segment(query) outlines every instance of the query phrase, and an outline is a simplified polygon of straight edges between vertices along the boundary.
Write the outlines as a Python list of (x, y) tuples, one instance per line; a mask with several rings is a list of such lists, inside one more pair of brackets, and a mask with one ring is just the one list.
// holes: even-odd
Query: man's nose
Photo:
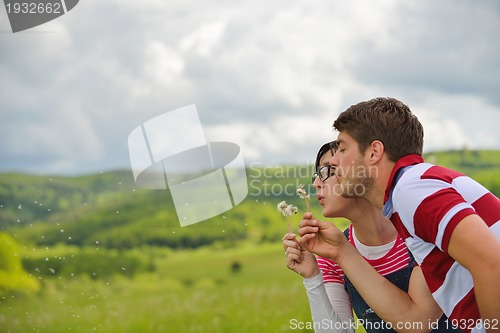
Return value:
[(339, 151), (335, 152), (332, 156), (329, 161), (329, 164), (333, 166), (338, 166), (339, 164), (339, 156), (338, 152)]

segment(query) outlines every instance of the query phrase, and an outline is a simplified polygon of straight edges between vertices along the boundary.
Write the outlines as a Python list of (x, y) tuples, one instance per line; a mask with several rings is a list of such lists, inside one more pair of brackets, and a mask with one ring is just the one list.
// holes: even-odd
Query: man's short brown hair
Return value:
[(382, 142), (389, 159), (394, 162), (407, 155), (412, 154), (417, 154), (422, 155), (423, 143), (423, 127), (416, 117), (405, 104), (394, 98), (386, 97), (379, 97), (353, 105), (339, 115), (332, 126), (339, 132), (345, 131), (358, 142), (360, 151), (363, 153), (366, 149), (374, 140), (378, 140)]

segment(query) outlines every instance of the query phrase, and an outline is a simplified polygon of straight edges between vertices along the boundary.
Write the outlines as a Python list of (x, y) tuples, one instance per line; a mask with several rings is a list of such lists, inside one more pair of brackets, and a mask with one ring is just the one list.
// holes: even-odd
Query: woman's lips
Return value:
[(317, 196), (317, 197), (320, 204), (322, 205), (324, 200), (324, 196), (320, 195)]

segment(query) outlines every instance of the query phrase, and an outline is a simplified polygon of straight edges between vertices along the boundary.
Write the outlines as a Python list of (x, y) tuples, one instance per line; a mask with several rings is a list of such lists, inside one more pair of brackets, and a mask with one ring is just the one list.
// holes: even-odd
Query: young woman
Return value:
[[(389, 307), (381, 308), (376, 303), (374, 310), (368, 305), (343, 271), (341, 267), (330, 259), (321, 257), (316, 258), (313, 254), (303, 249), (297, 241), (294, 234), (286, 234), (283, 238), (283, 246), (285, 250), (287, 267), (302, 276), (309, 300), (315, 332), (330, 332), (334, 331), (353, 332), (357, 324), (362, 324), (367, 332), (405, 332), (454, 331), (450, 324), (446, 322), (441, 310), (434, 300), (426, 284), (422, 283), (413, 286), (414, 295), (409, 295), (419, 304), (418, 311), (411, 311), (401, 316), (399, 311), (395, 311)], [(414, 260), (392, 224), (378, 209), (364, 198), (343, 198), (340, 194), (339, 182), (334, 174), (335, 168), (329, 162), (336, 148), (336, 141), (322, 145), (317, 155), (316, 162), (316, 172), (313, 176), (313, 184), (317, 192), (317, 197), (325, 217), (344, 217), (350, 220), (351, 224), (344, 233), (348, 240), (374, 269), (388, 280), (401, 292), (407, 293), (412, 274), (421, 274), (420, 268), (415, 266)], [(303, 217), (312, 218), (311, 213), (306, 213)], [(354, 321), (352, 311), (353, 309), (358, 319)]]

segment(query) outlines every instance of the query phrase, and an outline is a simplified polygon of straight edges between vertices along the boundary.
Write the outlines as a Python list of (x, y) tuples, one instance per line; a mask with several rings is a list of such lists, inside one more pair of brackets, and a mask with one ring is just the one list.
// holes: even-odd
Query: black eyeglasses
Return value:
[(314, 182), (319, 176), (319, 179), (323, 182), (327, 180), (330, 177), (335, 175), (336, 166), (328, 165), (327, 165), (320, 167), (312, 176), (312, 182)]

